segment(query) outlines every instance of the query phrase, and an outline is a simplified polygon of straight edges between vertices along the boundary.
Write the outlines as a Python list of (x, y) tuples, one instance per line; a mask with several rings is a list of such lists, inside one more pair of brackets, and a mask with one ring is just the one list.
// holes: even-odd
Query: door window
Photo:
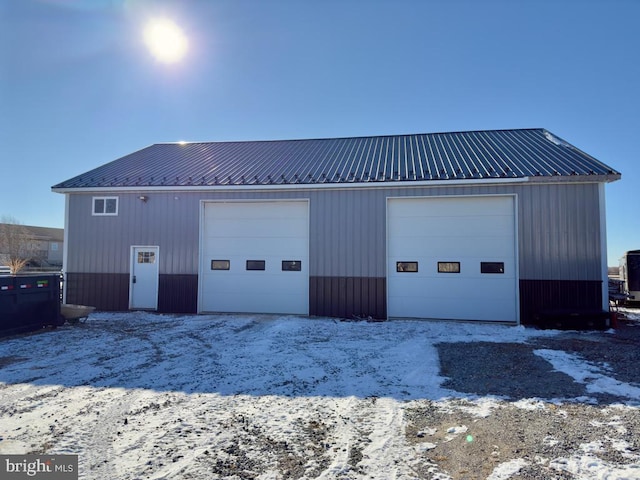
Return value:
[(141, 264), (145, 263), (147, 264), (151, 264), (155, 263), (155, 252), (138, 252), (137, 257), (137, 263)]

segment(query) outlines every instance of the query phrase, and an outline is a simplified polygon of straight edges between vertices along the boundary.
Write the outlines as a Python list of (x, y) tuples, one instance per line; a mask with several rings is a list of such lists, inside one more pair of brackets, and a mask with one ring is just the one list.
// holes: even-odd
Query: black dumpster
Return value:
[(60, 314), (60, 276), (56, 274), (25, 274), (0, 276), (0, 334), (4, 335), (36, 330), (48, 326), (55, 326), (62, 325), (64, 321)]

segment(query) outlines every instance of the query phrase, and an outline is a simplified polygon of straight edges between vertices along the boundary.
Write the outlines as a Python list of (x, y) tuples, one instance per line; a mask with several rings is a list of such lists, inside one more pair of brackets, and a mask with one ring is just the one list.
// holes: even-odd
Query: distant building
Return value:
[[(64, 241), (64, 229), (58, 228), (41, 227), (16, 224), (0, 224), (1, 228), (16, 229), (24, 238), (25, 245), (24, 249), (31, 258), (30, 266), (39, 267), (62, 267), (63, 263)], [(2, 250), (0, 245), (0, 265), (6, 265), (8, 261), (8, 253)]]
[(544, 129), (507, 130), (304, 140), (155, 144), (51, 187), (66, 196), (66, 301), (111, 310), (144, 309), (166, 312), (249, 312), (344, 317), (453, 319), (532, 323), (541, 310), (571, 308), (602, 310), (608, 308), (604, 185), (621, 178), (618, 172)]

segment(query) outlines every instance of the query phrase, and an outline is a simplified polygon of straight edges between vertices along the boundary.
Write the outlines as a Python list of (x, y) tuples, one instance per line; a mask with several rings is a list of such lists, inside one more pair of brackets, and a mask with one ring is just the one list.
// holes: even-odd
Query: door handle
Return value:
[(136, 281), (136, 277), (135, 274), (132, 278), (132, 283), (134, 283), (135, 285)]

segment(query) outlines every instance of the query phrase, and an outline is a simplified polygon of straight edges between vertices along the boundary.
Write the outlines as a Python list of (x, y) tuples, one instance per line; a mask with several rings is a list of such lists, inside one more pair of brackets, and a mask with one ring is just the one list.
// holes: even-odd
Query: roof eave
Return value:
[(169, 185), (155, 186), (102, 186), (80, 187), (52, 187), (52, 192), (64, 194), (77, 193), (137, 192), (190, 191), (232, 191), (281, 190), (347, 189), (368, 188), (428, 187), (487, 185), (495, 185), (521, 183), (609, 183), (621, 179), (621, 174), (564, 175), (505, 178), (464, 179), (438, 180), (386, 181), (317, 183), (261, 184), (205, 185), (173, 186)]
[(610, 183), (621, 179), (621, 173), (614, 173), (612, 174), (593, 174), (571, 175), (538, 176), (529, 177), (529, 182), (534, 183)]

